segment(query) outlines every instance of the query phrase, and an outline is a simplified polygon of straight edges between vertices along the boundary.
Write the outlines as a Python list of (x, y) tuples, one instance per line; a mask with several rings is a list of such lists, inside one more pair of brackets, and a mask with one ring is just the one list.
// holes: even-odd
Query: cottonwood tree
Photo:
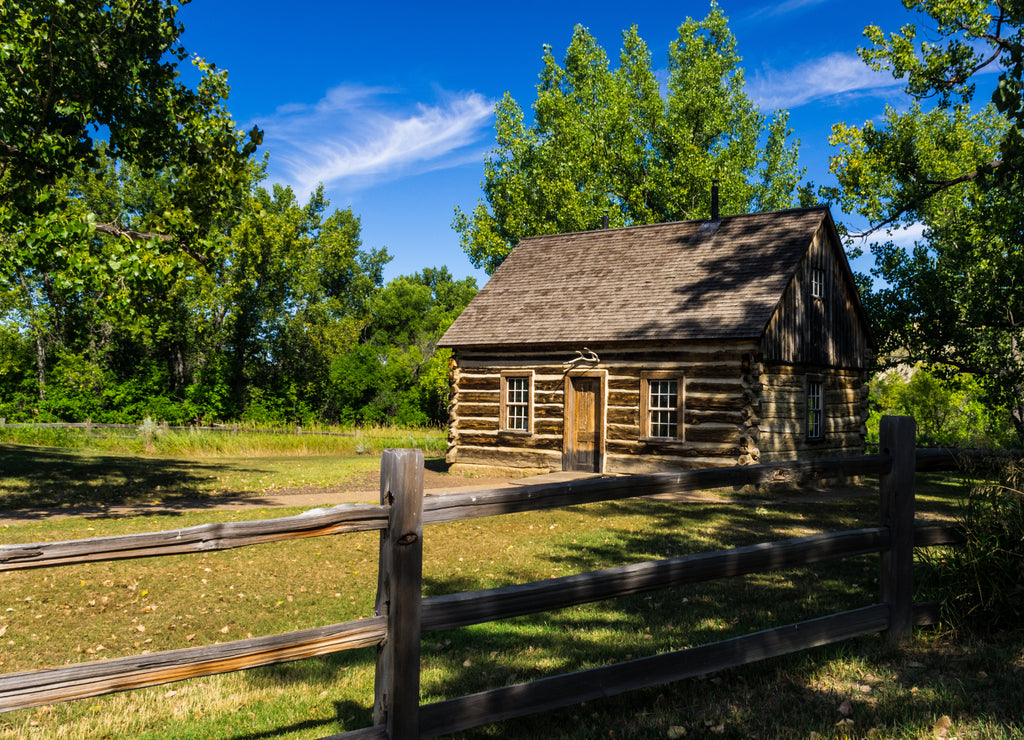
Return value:
[[(927, 0), (909, 3), (938, 41), (918, 41), (919, 28), (911, 23), (888, 36), (875, 26), (864, 31), (872, 45), (859, 51), (868, 64), (904, 80), (915, 103), (906, 113), (887, 108), (881, 123), (834, 126), (832, 141), (841, 148), (830, 165), (840, 185), (826, 196), (869, 220), (868, 234), (900, 227), (923, 227), (923, 237), (910, 249), (890, 242), (873, 244), (874, 274), (881, 284), (867, 299), (875, 316), (880, 347), (892, 361), (908, 360), (977, 375), (988, 388), (990, 401), (1006, 408), (1019, 435), (1024, 439), (1024, 188), (1022, 184), (1024, 113), (1022, 109), (1022, 2), (987, 3), (970, 0)], [(998, 77), (979, 74), (990, 68), (1001, 70)]]
[(606, 212), (613, 227), (709, 216), (711, 180), (721, 181), (721, 207), (725, 214), (790, 207), (801, 171), (797, 166), (798, 143), (791, 140), (785, 111), (766, 118), (744, 92), (744, 79), (735, 39), (721, 10), (714, 4), (708, 16), (700, 21), (686, 19), (669, 49), (667, 89), (664, 94), (652, 68), (651, 55), (635, 26), (624, 32), (618, 68), (612, 71), (606, 54), (586, 28), (577, 25), (562, 64), (557, 63), (550, 46), (545, 47), (531, 124), (527, 124), (521, 105), (507, 92), (496, 108), (497, 147), (485, 159), (484, 197), (469, 214), (457, 208), (453, 226), (473, 264), (492, 273), (520, 239), (531, 235), (596, 229)]
[[(177, 64), (188, 56), (178, 40), (183, 28), (174, 20), (178, 5), (162, 0), (122, 0), (98, 5), (79, 0), (0, 4), (0, 241), (0, 280), (10, 299), (13, 290), (34, 342), (39, 396), (45, 398), (46, 344), (61, 345), (45, 334), (46, 312), (63, 296), (75, 295), (131, 306), (140, 281), (181, 268), (187, 259), (204, 265), (216, 251), (220, 232), (249, 181), (248, 159), (261, 138), (258, 128), (241, 135), (223, 105), (228, 92), (226, 76), (201, 60), (194, 60), (202, 78), (194, 90), (179, 82)], [(118, 212), (101, 219), (71, 192), (70, 179), (104, 168), (104, 160), (149, 174), (164, 173), (172, 190), (159, 206), (140, 212)], [(101, 234), (116, 238), (99, 248)]]
[[(49, 291), (106, 290), (106, 299), (131, 303), (133, 281), (173, 271), (189, 261), (204, 265), (212, 258), (250, 180), (249, 158), (263, 136), (257, 128), (242, 134), (223, 105), (228, 95), (227, 76), (199, 58), (193, 60), (201, 78), (194, 89), (180, 82), (178, 64), (189, 56), (179, 41), (183, 28), (176, 21), (177, 3), (167, 0), (116, 0), (100, 4), (80, 0), (0, 3), (0, 267), (0, 279), (21, 290), (23, 303), (31, 309)], [(98, 168), (102, 156), (147, 175), (165, 174), (169, 190), (160, 207), (102, 218), (68, 195), (68, 179)], [(99, 234), (116, 238), (120, 247), (109, 254), (97, 254), (94, 237)], [(42, 337), (37, 336), (37, 354), (42, 374)]]
[(418, 273), (395, 278), (375, 292), (366, 303), (367, 316), (363, 324), (360, 343), (349, 352), (336, 358), (331, 368), (333, 387), (341, 418), (366, 423), (435, 424), (447, 421), (449, 349), (438, 349), (437, 344), (443, 334), (478, 291), (473, 277), (455, 280), (446, 267), (424, 269)]

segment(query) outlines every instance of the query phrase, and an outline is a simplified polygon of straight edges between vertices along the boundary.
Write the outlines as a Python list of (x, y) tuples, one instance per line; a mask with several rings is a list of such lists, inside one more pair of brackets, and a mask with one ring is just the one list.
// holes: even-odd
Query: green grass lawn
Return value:
[(279, 489), (312, 486), (318, 488), (344, 486), (360, 482), (380, 467), (376, 456), (343, 454), (237, 456), (190, 458), (177, 456), (133, 455), (0, 444), (0, 467), (5, 473), (0, 479), (0, 510), (46, 508), (95, 505), (106, 506), (159, 502), (170, 503), (199, 499), (225, 499), (269, 493)]
[[(918, 632), (911, 646), (893, 650), (874, 637), (460, 734), (460, 738), (764, 738), (906, 738), (941, 737), (1024, 738), (1024, 639), (1019, 632), (975, 642), (934, 629)], [(377, 533), (361, 533), (208, 553), (0, 574), (0, 671), (7, 672), (198, 645), (346, 621), (372, 613), (376, 580)], [(878, 601), (878, 557), (868, 557), (675, 589), (423, 636), (423, 702), (713, 641)], [(877, 497), (861, 496), (839, 501), (737, 505), (631, 500), (428, 526), (424, 534), (424, 591), (430, 595), (550, 578), (597, 568), (876, 523)], [(0, 738), (315, 738), (371, 724), (374, 651), (361, 651), (0, 715)], [(161, 516), (36, 520), (2, 529), (3, 542), (28, 542), (168, 529), (213, 521), (288, 515), (298, 511), (246, 509)], [(178, 457), (175, 465), (192, 468), (214, 490), (258, 485), (257, 473), (281, 482), (312, 468), (272, 455), (244, 473), (246, 462)], [(959, 486), (939, 476), (922, 476), (918, 515), (948, 518), (954, 514)], [(37, 472), (35, 481), (61, 504), (59, 481), (41, 485), (48, 476), (74, 480), (104, 460), (86, 454), (64, 458), (65, 471)], [(333, 476), (326, 461), (319, 477)]]
[[(0, 510), (78, 506), (109, 506), (158, 502), (171, 503), (197, 499), (222, 500), (308, 486), (324, 488), (361, 484), (379, 468), (379, 453), (387, 447), (420, 447), (429, 456), (444, 452), (445, 433), (437, 429), (409, 430), (386, 428), (354, 430), (342, 436), (302, 436), (249, 433), (171, 432), (155, 435), (148, 441), (136, 433), (108, 435), (98, 439), (78, 430), (0, 428)], [(46, 446), (27, 442), (45, 442)]]

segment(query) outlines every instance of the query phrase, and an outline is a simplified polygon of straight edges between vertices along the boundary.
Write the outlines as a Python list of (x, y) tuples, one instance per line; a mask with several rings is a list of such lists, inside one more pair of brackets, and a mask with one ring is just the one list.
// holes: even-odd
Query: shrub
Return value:
[(919, 365), (912, 368), (904, 366), (880, 372), (871, 380), (867, 442), (877, 444), (879, 422), (882, 416), (889, 414), (914, 416), (917, 424), (917, 441), (919, 445), (970, 448), (991, 448), (1009, 446), (1013, 440), (1013, 432), (1008, 425), (1009, 415), (1005, 409), (992, 408), (977, 378), (969, 374), (948, 372), (946, 368)]
[(954, 628), (982, 632), (992, 632), (1020, 627), (1020, 616), (1024, 611), (1024, 459), (1004, 460), (965, 486), (969, 492), (962, 502), (958, 523), (966, 541), (955, 546), (925, 550), (922, 555), (924, 585), (939, 594), (943, 601), (943, 621)]

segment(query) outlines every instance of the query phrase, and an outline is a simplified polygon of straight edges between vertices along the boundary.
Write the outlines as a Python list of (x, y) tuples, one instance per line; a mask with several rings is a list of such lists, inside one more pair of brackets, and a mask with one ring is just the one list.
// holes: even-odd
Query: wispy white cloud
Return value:
[(765, 5), (754, 12), (748, 17), (752, 18), (782, 16), (811, 7), (819, 5), (829, 1), (830, 0), (784, 0), (784, 2)]
[[(874, 243), (882, 244), (890, 241), (895, 245), (909, 251), (913, 250), (916, 243), (926, 241), (926, 225), (920, 222), (910, 224), (893, 226), (889, 228), (871, 232), (864, 236), (858, 237), (855, 241), (856, 245), (866, 250)], [(858, 233), (858, 226), (849, 224), (852, 233)]]
[(291, 104), (279, 107), (274, 114), (256, 121), (266, 132), (264, 146), (270, 153), (272, 171), (301, 193), (308, 193), (319, 183), (352, 189), (413, 174), (455, 166), (470, 160), (481, 161), (481, 144), (489, 130), (493, 116), (493, 102), (476, 92), (457, 94), (438, 91), (432, 103), (403, 103), (398, 91), (387, 88), (346, 85), (332, 88), (316, 104)]
[(917, 222), (910, 225), (894, 228), (885, 233), (879, 234), (872, 241), (891, 241), (896, 245), (912, 251), (914, 244), (925, 240), (925, 231), (926, 227), (923, 223)]
[(873, 71), (856, 55), (837, 52), (822, 58), (814, 59), (787, 70), (778, 71), (766, 66), (754, 72), (748, 81), (747, 92), (758, 105), (765, 109), (782, 108), (792, 109), (812, 102), (845, 96), (873, 94), (891, 94), (904, 83), (886, 73)]

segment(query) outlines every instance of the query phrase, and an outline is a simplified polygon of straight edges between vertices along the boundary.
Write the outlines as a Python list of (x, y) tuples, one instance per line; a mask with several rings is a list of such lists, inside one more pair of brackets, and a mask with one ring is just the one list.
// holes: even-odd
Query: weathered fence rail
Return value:
[(163, 684), (175, 681), (320, 656), (346, 650), (379, 645), (387, 633), (387, 619), (383, 615), (329, 626), (219, 644), (85, 663), (57, 668), (6, 674), (0, 677), (0, 710), (6, 711)]
[(277, 541), (349, 532), (386, 529), (390, 508), (383, 506), (352, 504), (344, 504), (335, 507), (310, 510), (294, 516), (259, 521), (214, 523), (158, 532), (111, 536), (77, 540), (0, 546), (0, 571), (16, 570), (83, 563), (224, 550)]
[[(955, 543), (957, 535), (950, 527), (914, 527), (914, 468), (949, 469), (958, 459), (956, 452), (915, 453), (913, 419), (890, 417), (883, 420), (882, 453), (867, 456), (588, 480), (563, 484), (526, 486), (423, 498), (423, 457), (419, 450), (389, 450), (382, 457), (380, 506), (345, 505), (274, 520), (205, 525), (164, 532), (51, 543), (0, 546), (0, 571), (233, 548), (277, 540), (381, 529), (378, 591), (374, 617), (337, 625), (214, 645), (0, 676), (0, 710), (6, 711), (376, 645), (374, 726), (331, 738), (426, 738), (740, 665), (862, 635), (883, 632), (896, 643), (908, 639), (913, 625), (935, 621), (934, 605), (911, 604), (913, 547)], [(729, 550), (626, 565), (526, 584), (422, 598), (423, 524), (650, 495), (808, 479), (871, 474), (880, 475), (881, 522), (879, 526), (758, 544)], [(878, 604), (706, 645), (497, 689), (423, 706), (419, 704), (420, 640), (423, 633), (545, 611), (652, 590), (872, 553), (881, 554), (880, 599)]]

